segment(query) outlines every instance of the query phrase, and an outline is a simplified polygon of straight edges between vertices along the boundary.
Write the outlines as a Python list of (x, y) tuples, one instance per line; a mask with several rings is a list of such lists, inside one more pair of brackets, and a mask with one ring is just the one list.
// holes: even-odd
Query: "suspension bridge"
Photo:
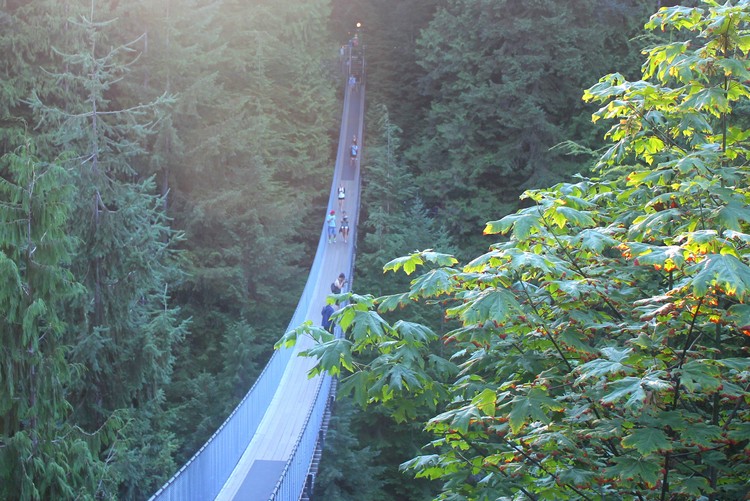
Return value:
[[(251, 501), (303, 501), (311, 497), (336, 383), (329, 375), (307, 376), (316, 361), (298, 355), (313, 344), (309, 338), (300, 338), (294, 347), (277, 350), (247, 394), (221, 426), (191, 459), (160, 489), (151, 497), (150, 501), (234, 500)], [(365, 90), (365, 69), (364, 48), (356, 37), (342, 51), (341, 64), (346, 82), (337, 154), (328, 203), (328, 210), (338, 210), (337, 189), (342, 183), (346, 189), (345, 210), (349, 218), (351, 230), (348, 242), (328, 243), (323, 225), (315, 257), (304, 289), (289, 325), (289, 330), (309, 320), (318, 325), (331, 284), (342, 271), (352, 283), (359, 212), (361, 148), (363, 144), (363, 121)], [(350, 162), (349, 148), (353, 136), (359, 137), (360, 153), (356, 162)], [(349, 82), (353, 75), (356, 82)]]

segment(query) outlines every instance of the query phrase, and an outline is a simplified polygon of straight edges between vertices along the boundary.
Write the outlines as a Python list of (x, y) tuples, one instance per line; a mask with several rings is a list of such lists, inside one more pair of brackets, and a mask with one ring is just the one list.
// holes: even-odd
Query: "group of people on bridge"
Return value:
[[(337, 225), (336, 218), (336, 211), (332, 209), (326, 217), (327, 239), (328, 244), (337, 242), (337, 233), (336, 229)], [(341, 234), (344, 243), (348, 245), (348, 239), (350, 230), (348, 217), (346, 211), (342, 211), (342, 215), (341, 224), (338, 230), (338, 234)]]
[[(348, 217), (345, 210), (346, 188), (342, 180), (337, 189), (338, 210), (341, 215), (341, 224), (337, 231), (336, 210), (331, 208), (325, 219), (327, 243), (336, 243), (338, 234), (342, 236), (343, 242), (347, 245), (350, 231)], [(359, 40), (357, 34), (349, 42), (347, 62), (349, 77), (347, 82), (351, 90), (356, 90), (359, 83), (357, 76), (352, 70), (351, 63), (353, 52), (358, 51)], [(331, 317), (339, 307), (339, 303), (337, 299), (334, 303), (326, 302), (321, 311), (322, 320), (320, 325), (329, 332), (333, 334), (334, 322)], [(349, 146), (350, 167), (356, 167), (360, 148), (355, 134)], [(341, 294), (348, 282), (343, 271), (330, 286), (332, 294)], [(343, 62), (345, 56), (345, 47), (341, 47), (341, 57)]]

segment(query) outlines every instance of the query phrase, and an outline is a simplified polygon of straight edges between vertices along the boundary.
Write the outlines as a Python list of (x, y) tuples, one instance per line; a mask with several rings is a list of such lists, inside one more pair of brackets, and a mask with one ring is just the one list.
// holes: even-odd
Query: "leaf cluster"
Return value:
[[(532, 206), (486, 225), (485, 234), (504, 236), (486, 252), (461, 267), (453, 257), (428, 250), (392, 260), (384, 270), (416, 274), (407, 292), (383, 297), (355, 296), (339, 314), (346, 339), (326, 339), (307, 353), (320, 359), (316, 369), (343, 375), (342, 391), (351, 392), (360, 404), (382, 406), (397, 419), (412, 419), (422, 408), (433, 412), (425, 427), (434, 436), (422, 454), (401, 465), (406, 471), (443, 482), (440, 499), (740, 499), (748, 493), (750, 470), (750, 307), (750, 224), (746, 133), (736, 112), (747, 99), (748, 2), (719, 4), (711, 1), (701, 8), (668, 7), (653, 15), (648, 28), (668, 30), (687, 41), (663, 43), (647, 50), (642, 80), (632, 82), (618, 74), (609, 75), (585, 92), (585, 98), (602, 106), (593, 117), (614, 122), (607, 136), (613, 144), (599, 159), (600, 178), (584, 178), (525, 193)], [(457, 326), (442, 335), (403, 319), (389, 325), (380, 315), (416, 301), (431, 305)], [(450, 352), (448, 357), (436, 357), (435, 346), (440, 340)], [(297, 333), (317, 330), (303, 327)]]

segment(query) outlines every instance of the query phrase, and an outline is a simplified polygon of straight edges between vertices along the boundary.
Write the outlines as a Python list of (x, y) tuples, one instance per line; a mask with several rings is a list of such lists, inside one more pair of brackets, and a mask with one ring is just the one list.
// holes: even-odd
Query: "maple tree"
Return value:
[[(405, 471), (443, 482), (440, 499), (742, 499), (750, 489), (750, 305), (750, 215), (747, 160), (750, 131), (742, 125), (750, 91), (747, 55), (750, 50), (750, 2), (706, 2), (699, 8), (675, 7), (659, 9), (646, 28), (669, 32), (670, 41), (647, 49), (642, 80), (633, 82), (610, 73), (585, 92), (584, 99), (602, 105), (592, 118), (613, 121), (607, 136), (611, 143), (598, 160), (598, 178), (584, 178), (524, 194), (534, 205), (486, 225), (485, 234), (498, 235), (498, 243), (464, 266), (451, 256), (427, 249), (390, 261), (384, 270), (417, 275), (406, 292), (382, 297), (348, 294), (350, 303), (336, 313), (336, 320), (348, 335), (338, 340), (309, 323), (289, 331), (279, 344), (292, 344), (299, 335), (311, 335), (320, 342), (306, 353), (319, 359), (314, 372), (327, 371), (342, 378), (341, 389), (363, 405), (383, 405), (397, 421), (410, 420), (426, 409), (434, 410), (425, 427), (434, 437), (419, 456), (401, 465)], [(415, 301), (444, 310), (444, 332), (402, 319), (390, 323), (386, 318), (405, 315)]]

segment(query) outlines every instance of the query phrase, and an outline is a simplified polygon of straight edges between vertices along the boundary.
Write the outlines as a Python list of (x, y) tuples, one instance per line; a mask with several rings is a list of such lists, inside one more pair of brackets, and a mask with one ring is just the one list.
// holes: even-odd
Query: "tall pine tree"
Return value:
[(76, 425), (68, 389), (80, 380), (83, 368), (69, 361), (71, 342), (69, 325), (66, 321), (66, 312), (85, 291), (69, 270), (77, 240), (67, 232), (74, 205), (74, 194), (69, 175), (59, 164), (42, 162), (35, 154), (32, 140), (23, 137), (24, 144), (0, 159), (0, 280), (0, 304), (3, 314), (0, 318), (0, 485), (0, 499), (22, 500), (111, 497), (112, 479), (105, 461), (98, 459), (101, 451), (111, 450), (111, 433), (119, 423), (110, 420), (104, 428), (87, 432)]
[(117, 105), (129, 68), (137, 58), (136, 41), (121, 42), (106, 12), (99, 12), (94, 2), (71, 7), (67, 37), (56, 49), (58, 66), (46, 69), (65, 91), (57, 100), (34, 95), (30, 103), (38, 123), (44, 127), (47, 148), (66, 152), (66, 167), (70, 169), (77, 193), (72, 232), (82, 243), (70, 267), (87, 290), (70, 315), (77, 320), (73, 327), (76, 341), (69, 357), (87, 369), (73, 397), (75, 421), (86, 430), (98, 429), (116, 416), (128, 424), (118, 430), (116, 452), (111, 458), (122, 498), (141, 497), (158, 485), (148, 472), (171, 470), (171, 435), (167, 429), (169, 423), (163, 407), (164, 389), (171, 376), (173, 344), (183, 336), (185, 325), (178, 320), (176, 311), (170, 304), (171, 287), (179, 278), (174, 247), (177, 235), (170, 229), (152, 179), (141, 177), (132, 167), (133, 160), (143, 153), (144, 138), (150, 133), (158, 111), (169, 104), (168, 98), (122, 108)]
[[(594, 0), (517, 2), (513, 1), (449, 0), (436, 14), (428, 28), (422, 31), (418, 50), (419, 64), (426, 70), (422, 89), (430, 98), (431, 106), (419, 140), (408, 152), (409, 164), (415, 173), (428, 206), (436, 209), (447, 222), (452, 233), (461, 237), (464, 246), (480, 251), (487, 245), (475, 236), (486, 220), (516, 208), (518, 194), (524, 189), (553, 181), (581, 169), (581, 158), (571, 158), (549, 149), (566, 138), (590, 144), (597, 129), (590, 125), (589, 117), (593, 110), (581, 103), (580, 90), (593, 82), (615, 62), (627, 61), (632, 54), (628, 38), (646, 19), (645, 2), (638, 0), (619, 3), (604, 3)], [(620, 64), (621, 70), (627, 72), (629, 66)]]

